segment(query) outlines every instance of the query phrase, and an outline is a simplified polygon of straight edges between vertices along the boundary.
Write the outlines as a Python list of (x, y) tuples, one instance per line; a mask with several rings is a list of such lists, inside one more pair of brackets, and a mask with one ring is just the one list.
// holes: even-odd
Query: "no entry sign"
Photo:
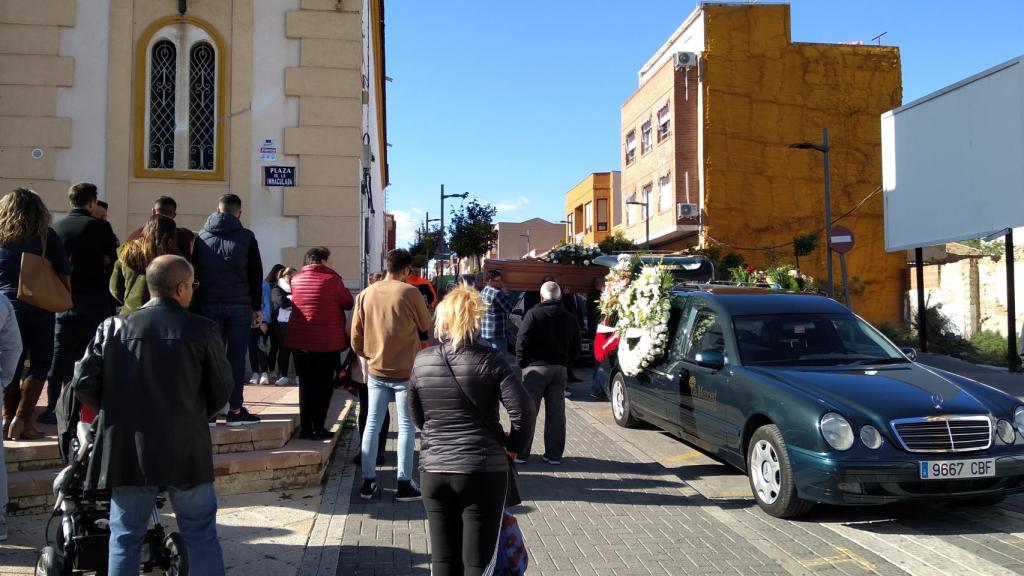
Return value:
[(834, 251), (841, 254), (848, 252), (853, 248), (854, 242), (854, 238), (851, 230), (843, 226), (833, 226), (829, 233), (829, 247)]

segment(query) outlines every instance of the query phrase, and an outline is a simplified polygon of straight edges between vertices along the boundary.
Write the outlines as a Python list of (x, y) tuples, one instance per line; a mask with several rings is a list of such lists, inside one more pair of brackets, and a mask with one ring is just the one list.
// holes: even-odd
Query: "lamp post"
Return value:
[(805, 142), (790, 144), (790, 148), (801, 149), (812, 149), (823, 154), (825, 218), (826, 251), (828, 291), (829, 295), (833, 294), (834, 285), (833, 278), (833, 260), (831, 246), (830, 232), (832, 227), (830, 193), (830, 158), (829, 131), (826, 126), (823, 131), (821, 144)]
[(450, 198), (457, 198), (466, 199), (469, 193), (465, 192), (461, 194), (445, 194), (444, 189), (444, 184), (441, 185), (440, 200), (440, 207), (441, 211), (440, 216), (440, 227), (442, 242), (446, 245), (444, 233), (444, 215), (445, 199)]
[(650, 230), (649, 223), (650, 225), (649, 214), (649, 192), (645, 196), (645, 201), (644, 203), (633, 201), (627, 201), (626, 205), (635, 205), (644, 207), (646, 239), (645, 244), (645, 250), (650, 251)]

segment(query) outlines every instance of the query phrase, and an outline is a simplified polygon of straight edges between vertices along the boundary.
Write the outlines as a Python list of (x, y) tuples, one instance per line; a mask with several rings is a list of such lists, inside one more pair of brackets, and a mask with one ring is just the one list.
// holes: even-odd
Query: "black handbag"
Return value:
[[(451, 375), (456, 384), (459, 391), (465, 402), (469, 404), (477, 415), (483, 428), (492, 430), (500, 446), (504, 448), (506, 440), (504, 432), (498, 432), (488, 425), (483, 413), (478, 406), (466, 393), (461, 384), (456, 376), (448, 358), (443, 342), (440, 346), (440, 352)], [(505, 503), (505, 508), (516, 506), (522, 503), (519, 487), (518, 473), (513, 460), (510, 456), (508, 459), (508, 475), (506, 496)]]

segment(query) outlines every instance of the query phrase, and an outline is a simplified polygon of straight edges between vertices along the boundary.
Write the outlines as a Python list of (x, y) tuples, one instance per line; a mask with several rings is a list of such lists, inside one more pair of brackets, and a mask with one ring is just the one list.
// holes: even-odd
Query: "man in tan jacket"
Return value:
[(357, 297), (353, 314), (351, 347), (358, 356), (367, 360), (368, 372), (368, 411), (365, 431), (362, 436), (361, 465), (363, 480), (360, 497), (370, 500), (377, 491), (376, 468), (378, 445), (376, 439), (389, 404), (393, 399), (396, 403), (399, 426), (397, 484), (396, 501), (419, 501), (421, 493), (412, 478), (415, 429), (408, 407), (406, 394), (414, 359), (421, 347), (419, 333), (430, 331), (431, 319), (423, 298), (416, 288), (406, 283), (413, 261), (408, 251), (399, 249), (390, 251), (387, 256), (387, 272), (385, 278), (362, 291)]

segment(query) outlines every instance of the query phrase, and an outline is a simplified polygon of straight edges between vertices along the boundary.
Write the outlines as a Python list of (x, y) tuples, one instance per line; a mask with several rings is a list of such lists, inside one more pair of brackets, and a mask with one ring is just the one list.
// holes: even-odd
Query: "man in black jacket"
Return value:
[(224, 574), (223, 559), (216, 532), (217, 503), (213, 485), (212, 449), (207, 421), (226, 401), (234, 385), (216, 322), (187, 312), (195, 285), (192, 267), (182, 257), (166, 255), (156, 258), (146, 270), (146, 281), (153, 299), (129, 317), (111, 317), (101, 324), (81, 361), (76, 366), (73, 389), (83, 404), (98, 412), (95, 445), (85, 481), (86, 489), (111, 490), (109, 556), (109, 575), (138, 574), (141, 549), (159, 487), (167, 487), (188, 552), (191, 575)]
[[(540, 291), (541, 303), (531, 308), (524, 318), (518, 333), (516, 349), (518, 363), (523, 369), (523, 383), (534, 399), (538, 412), (543, 398), (545, 409), (545, 448), (544, 461), (554, 465), (560, 464), (565, 445), (565, 408), (566, 368), (577, 355), (580, 344), (580, 336), (577, 319), (565, 309), (561, 302), (561, 289), (555, 282), (549, 281), (543, 284)], [(523, 464), (527, 461), (532, 446), (532, 434), (516, 461)]]
[(40, 423), (56, 424), (55, 410), (62, 387), (70, 381), (73, 374), (74, 362), (80, 359), (100, 323), (113, 314), (115, 304), (109, 290), (110, 270), (117, 257), (117, 239), (109, 223), (94, 216), (98, 203), (97, 187), (90, 183), (77, 183), (69, 189), (68, 196), (72, 211), (52, 226), (61, 240), (71, 265), (71, 281), (73, 308), (56, 316), (53, 360), (48, 374), (47, 393), (47, 409), (37, 418)]
[(260, 325), (261, 321), (263, 272), (260, 254), (255, 235), (241, 224), (242, 202), (236, 194), (226, 194), (220, 200), (218, 210), (208, 218), (194, 245), (192, 260), (200, 286), (196, 294), (197, 312), (218, 323), (224, 341), (235, 384), (230, 400), (227, 424), (232, 426), (255, 424), (260, 418), (249, 413), (243, 406), (243, 394), (245, 382), (245, 361), (251, 329)]

